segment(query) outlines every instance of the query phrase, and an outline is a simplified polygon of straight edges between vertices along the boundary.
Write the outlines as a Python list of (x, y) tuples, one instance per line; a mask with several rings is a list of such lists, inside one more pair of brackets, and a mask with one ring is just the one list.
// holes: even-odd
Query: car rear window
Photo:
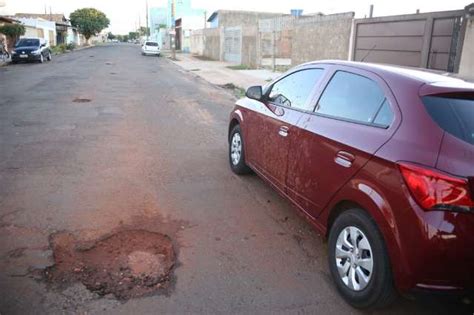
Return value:
[(442, 129), (456, 137), (469, 143), (474, 145), (474, 94), (461, 97), (439, 96), (426, 96), (422, 98), (427, 111), (433, 119)]
[(154, 42), (146, 42), (146, 44), (144, 45), (149, 46), (158, 46), (158, 43)]

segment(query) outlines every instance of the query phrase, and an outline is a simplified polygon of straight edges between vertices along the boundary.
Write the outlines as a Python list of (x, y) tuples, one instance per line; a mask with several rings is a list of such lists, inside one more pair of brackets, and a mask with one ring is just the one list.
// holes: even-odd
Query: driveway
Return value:
[[(284, 313), (353, 314), (420, 314), (468, 312), (465, 307), (457, 303), (431, 298), (415, 301), (401, 299), (392, 307), (383, 311), (359, 312), (348, 306), (338, 295), (331, 281), (326, 262), (326, 246), (323, 240), (291, 206), (256, 176), (237, 177), (229, 170), (227, 158), (227, 120), (233, 104), (233, 96), (162, 58), (140, 56), (139, 45), (109, 45), (84, 50), (56, 57), (51, 63), (7, 66), (0, 69), (0, 314), (52, 313), (159, 313)], [(114, 288), (106, 281), (115, 281), (110, 272), (122, 262), (116, 256), (128, 249), (128, 272), (136, 272), (136, 278), (125, 278), (123, 269), (117, 269), (121, 280)], [(141, 271), (157, 265), (163, 269), (163, 277), (151, 284)], [(154, 259), (169, 250), (166, 262)], [(149, 245), (170, 242), (172, 246), (165, 245), (150, 249)], [(165, 266), (174, 265), (169, 274)], [(127, 279), (136, 281), (125, 285)]]

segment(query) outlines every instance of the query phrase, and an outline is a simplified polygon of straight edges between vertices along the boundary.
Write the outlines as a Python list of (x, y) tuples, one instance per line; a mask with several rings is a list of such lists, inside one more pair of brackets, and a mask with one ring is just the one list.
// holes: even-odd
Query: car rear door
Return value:
[(327, 84), (324, 89), (314, 100), (314, 112), (305, 114), (294, 129), (294, 137), (299, 140), (293, 142), (289, 151), (287, 187), (289, 196), (311, 216), (317, 217), (331, 198), (371, 157), (392, 135), (400, 121), (400, 113), (395, 99), (385, 82), (373, 73), (346, 66), (334, 66), (327, 78)]
[(293, 129), (305, 110), (307, 110), (314, 91), (324, 72), (322, 67), (315, 68), (307, 67), (308, 68), (299, 69), (283, 77), (271, 85), (267, 90), (264, 99), (264, 105), (261, 111), (253, 113), (251, 118), (247, 133), (247, 144), (249, 147), (249, 160), (252, 165), (258, 171), (279, 189), (284, 190), (286, 182), (288, 152), (293, 136)]

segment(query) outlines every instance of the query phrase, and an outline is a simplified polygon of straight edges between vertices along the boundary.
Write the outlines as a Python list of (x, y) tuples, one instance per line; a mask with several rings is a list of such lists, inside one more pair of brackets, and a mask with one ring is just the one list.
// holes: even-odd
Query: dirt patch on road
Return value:
[(85, 98), (77, 98), (73, 99), (73, 102), (76, 103), (86, 103), (91, 102), (91, 99)]
[(128, 230), (119, 232), (93, 242), (81, 243), (70, 233), (56, 233), (49, 238), (53, 252), (55, 265), (44, 270), (44, 275), (47, 281), (54, 284), (69, 284), (76, 281), (83, 283), (89, 290), (101, 295), (113, 294), (117, 299), (122, 300), (149, 295), (154, 293), (165, 292), (171, 281), (171, 274), (177, 258), (170, 238), (163, 234), (141, 230)]

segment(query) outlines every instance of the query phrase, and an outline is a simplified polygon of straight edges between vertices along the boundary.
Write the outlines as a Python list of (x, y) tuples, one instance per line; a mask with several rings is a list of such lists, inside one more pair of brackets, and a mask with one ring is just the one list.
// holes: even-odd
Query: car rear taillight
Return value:
[(401, 173), (410, 192), (419, 205), (426, 210), (443, 210), (463, 212), (467, 212), (474, 211), (473, 190), (474, 182), (465, 178), (457, 177), (435, 170), (409, 163), (402, 162), (398, 164)]

